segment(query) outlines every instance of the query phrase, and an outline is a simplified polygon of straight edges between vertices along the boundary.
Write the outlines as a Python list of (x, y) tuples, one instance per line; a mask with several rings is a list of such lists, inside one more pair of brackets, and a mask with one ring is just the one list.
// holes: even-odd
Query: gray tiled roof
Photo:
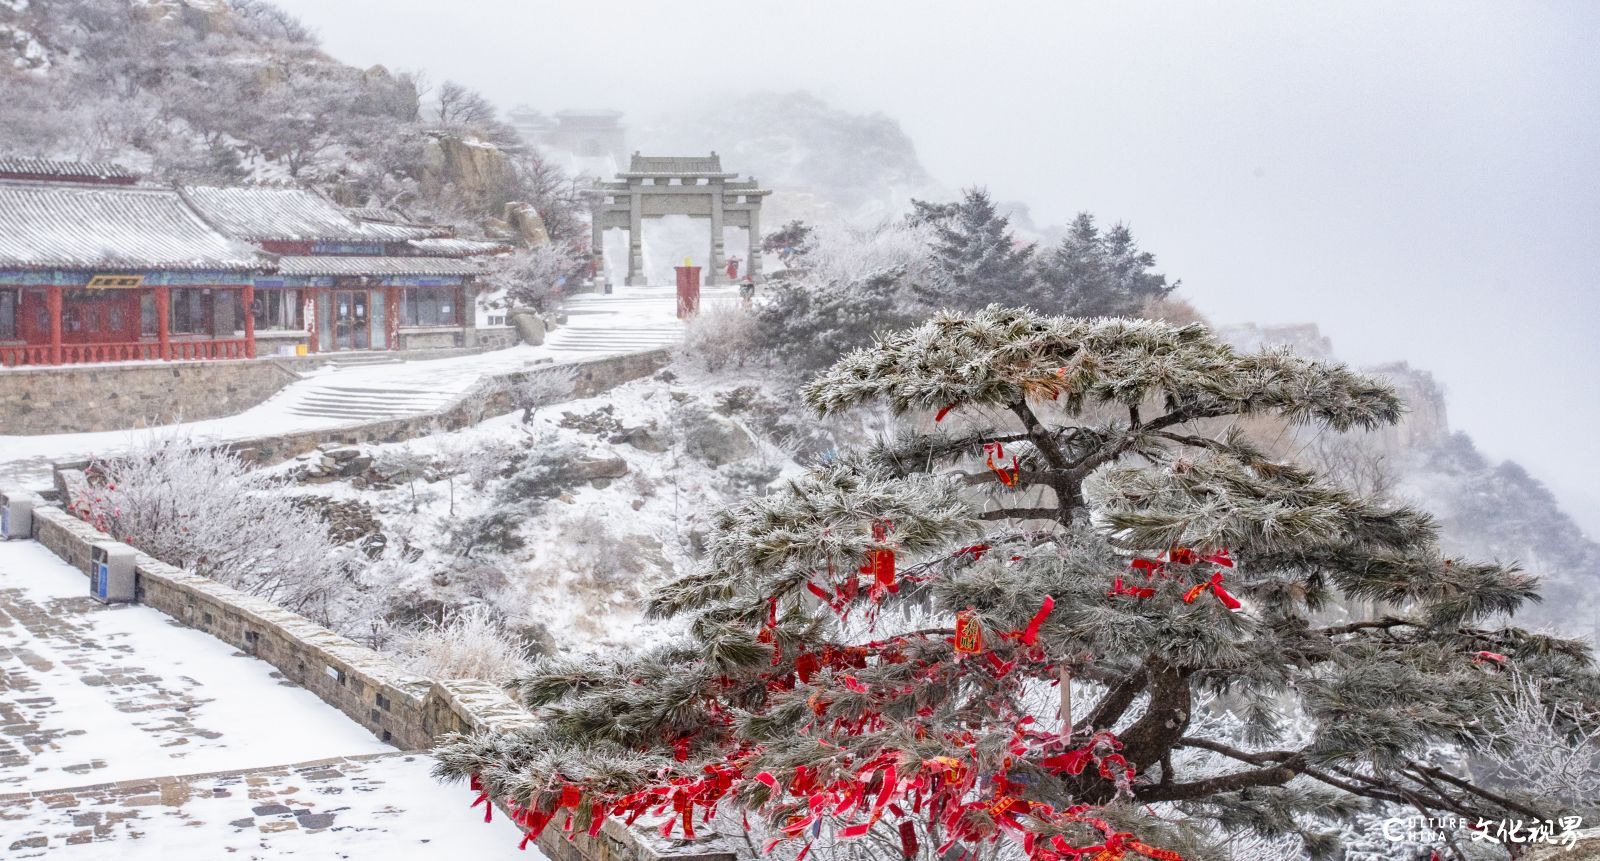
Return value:
[(150, 188), (0, 181), (0, 267), (39, 269), (159, 269), (241, 271), (267, 268), (253, 247), (225, 236), (206, 224), (174, 190)]
[(252, 241), (307, 241), (396, 242), (439, 235), (445, 231), (433, 228), (376, 223), (353, 218), (330, 200), (313, 191), (291, 187), (248, 186), (238, 187), (191, 186), (181, 189), (185, 197), (211, 223), (228, 235)]
[(504, 243), (456, 238), (428, 238), (408, 241), (405, 246), (417, 255), (430, 256), (462, 257), (485, 254), (495, 254), (510, 251), (512, 246)]
[(485, 274), (487, 266), (480, 261), (459, 258), (410, 256), (394, 257), (351, 256), (283, 256), (276, 261), (279, 275), (294, 277), (332, 276), (343, 277), (368, 276), (464, 276)]
[(59, 161), (9, 156), (0, 156), (0, 174), (20, 175), (29, 178), (128, 180), (135, 180), (139, 176), (121, 165), (110, 162), (91, 162)]
[(646, 156), (635, 153), (631, 158), (629, 168), (620, 175), (677, 175), (681, 174), (696, 175), (722, 175), (723, 171), (719, 155), (713, 154), (706, 157), (668, 157)]

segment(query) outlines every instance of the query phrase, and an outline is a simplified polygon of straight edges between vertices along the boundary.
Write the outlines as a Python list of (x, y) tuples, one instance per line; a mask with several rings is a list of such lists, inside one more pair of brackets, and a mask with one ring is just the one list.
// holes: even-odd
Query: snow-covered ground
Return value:
[(471, 794), (433, 781), (427, 758), (398, 752), (301, 687), (287, 684), (271, 666), (145, 606), (99, 604), (87, 596), (87, 578), (35, 542), (0, 542), (0, 698), (0, 845), (7, 858), (47, 856), (69, 859), (267, 858), (296, 857), (371, 859), (436, 858), (446, 849), (479, 858), (513, 854), (521, 835), (502, 817), (485, 826), (471, 813), (437, 817), (437, 811), (463, 809)]
[(0, 736), (0, 794), (174, 774), (228, 770), (393, 750), (307, 690), (283, 684), (274, 668), (202, 632), (182, 626), (157, 610), (137, 605), (103, 605), (88, 597), (88, 578), (35, 542), (0, 541), (0, 653), (3, 657), (6, 735)]
[[(115, 453), (152, 434), (181, 432), (199, 440), (225, 441), (298, 430), (335, 427), (364, 421), (418, 414), (448, 403), (486, 376), (511, 372), (540, 363), (562, 363), (652, 349), (677, 343), (684, 327), (675, 317), (675, 293), (668, 287), (619, 287), (614, 294), (571, 296), (563, 306), (570, 322), (552, 331), (543, 346), (522, 345), (486, 353), (435, 360), (416, 360), (375, 365), (318, 368), (256, 407), (232, 416), (145, 429), (33, 436), (0, 435), (0, 485), (48, 486), (51, 462)], [(706, 291), (707, 301), (729, 301), (730, 287)]]
[[(314, 493), (368, 506), (393, 546), (406, 546), (418, 553), (384, 595), (406, 619), (409, 608), (484, 603), (559, 651), (603, 652), (644, 642), (663, 634), (661, 626), (640, 617), (641, 598), (663, 579), (691, 564), (706, 536), (713, 511), (799, 467), (748, 412), (720, 411), (718, 397), (739, 387), (740, 380), (647, 378), (625, 383), (599, 396), (556, 404), (539, 410), (530, 424), (521, 424), (519, 412), (491, 418), (471, 427), (400, 443), (362, 446), (382, 473), (400, 463), (426, 462), (425, 477), (377, 485), (349, 479), (290, 486), (285, 492)], [(500, 511), (510, 516), (516, 547), (487, 542), (469, 550), (452, 536), (463, 525)], [(594, 477), (556, 477), (519, 495), (508, 487), (537, 463), (556, 471), (577, 460), (595, 465)], [(294, 471), (294, 461), (276, 470)]]

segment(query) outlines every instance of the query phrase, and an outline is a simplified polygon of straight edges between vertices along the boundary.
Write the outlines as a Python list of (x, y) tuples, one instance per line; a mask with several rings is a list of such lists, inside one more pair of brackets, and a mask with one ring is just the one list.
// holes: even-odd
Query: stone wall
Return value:
[[(255, 360), (166, 362), (0, 369), (0, 436), (90, 432), (145, 427), (233, 415), (261, 403), (298, 378), (298, 373), (339, 360), (338, 352), (302, 356), (263, 356)], [(432, 359), (464, 355), (511, 346), (518, 341), (512, 329), (498, 328), (479, 331), (476, 347), (460, 347), (461, 330), (448, 331), (436, 344), (437, 334), (413, 337), (407, 348), (420, 350), (415, 356), (405, 351), (386, 354), (401, 358)]]
[[(140, 552), (136, 559), (136, 600), (276, 667), (288, 680), (314, 693), (386, 742), (410, 751), (429, 748), (444, 733), (505, 732), (530, 725), (533, 716), (492, 683), (481, 681), (433, 681), (408, 672), (381, 655), (293, 613), (209, 579), (181, 570)], [(687, 844), (671, 847), (656, 846), (618, 821), (609, 819), (597, 839), (578, 834), (570, 839), (557, 827), (548, 828), (537, 843), (553, 861), (733, 861), (733, 855)], [(92, 545), (111, 538), (61, 509), (45, 507), (34, 510), (33, 537), (87, 576)]]
[[(397, 442), (424, 436), (439, 430), (455, 430), (478, 423), (486, 417), (503, 414), (515, 409), (506, 387), (557, 365), (546, 365), (530, 370), (492, 377), (482, 381), (446, 407), (414, 416), (331, 428), (304, 431), (240, 440), (229, 444), (229, 448), (247, 459), (260, 464), (276, 463), (309, 452), (326, 443), (345, 445)], [(591, 397), (622, 383), (655, 373), (671, 361), (669, 349), (575, 362), (573, 397)], [(59, 464), (58, 468), (81, 468), (84, 464)]]
[(294, 372), (275, 360), (241, 360), (235, 361), (170, 362), (77, 367), (19, 368), (0, 371), (0, 435), (18, 435), (105, 431), (232, 415), (261, 403), (297, 378)]
[(451, 329), (449, 330), (419, 330), (415, 331), (401, 330), (399, 337), (401, 348), (406, 350), (452, 348), (463, 346), (463, 329)]

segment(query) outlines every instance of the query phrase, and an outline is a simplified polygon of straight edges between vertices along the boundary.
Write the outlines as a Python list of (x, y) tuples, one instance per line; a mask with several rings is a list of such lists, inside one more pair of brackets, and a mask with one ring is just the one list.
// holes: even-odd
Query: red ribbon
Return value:
[(1208, 590), (1212, 591), (1223, 605), (1230, 610), (1237, 610), (1241, 608), (1241, 603), (1222, 586), (1223, 576), (1222, 571), (1215, 571), (1208, 582), (1195, 585), (1188, 590), (1184, 597), (1185, 603), (1192, 603), (1204, 592)]
[(1035, 645), (1040, 627), (1053, 610), (1055, 603), (1053, 597), (1047, 595), (1043, 600), (1041, 607), (1032, 618), (1022, 633), (1020, 639), (1023, 644), (1030, 646)]
[(1137, 598), (1144, 599), (1154, 596), (1156, 591), (1154, 588), (1125, 586), (1122, 577), (1117, 576), (1108, 597), (1113, 597), (1124, 594), (1131, 595)]
[(987, 456), (987, 467), (994, 472), (1004, 486), (1008, 487), (1014, 487), (1019, 483), (1020, 473), (1018, 458), (1013, 454), (1010, 467), (999, 466), (995, 462), (997, 458), (1003, 460), (1005, 456), (1002, 443), (996, 442), (984, 444), (984, 450)]

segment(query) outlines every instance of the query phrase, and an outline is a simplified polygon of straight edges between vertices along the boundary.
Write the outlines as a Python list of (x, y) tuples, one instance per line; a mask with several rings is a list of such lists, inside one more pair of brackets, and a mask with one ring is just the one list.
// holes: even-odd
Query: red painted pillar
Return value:
[(63, 319), (63, 288), (59, 285), (52, 285), (48, 287), (47, 300), (47, 305), (50, 324), (50, 363), (54, 365), (62, 364)]
[(306, 296), (304, 313), (306, 330), (308, 334), (308, 342), (307, 349), (308, 353), (318, 353), (318, 326), (317, 322), (318, 306), (320, 304), (319, 289), (308, 287), (305, 291)]
[(157, 286), (155, 290), (155, 298), (159, 355), (162, 360), (171, 360), (170, 320), (170, 288), (166, 286)]
[(700, 267), (686, 266), (675, 267), (677, 278), (677, 318), (682, 319), (697, 313), (700, 295)]
[(399, 350), (400, 303), (402, 299), (401, 289), (397, 287), (387, 287), (386, 291), (385, 312), (385, 330), (388, 349), (393, 350)]
[(242, 298), (244, 309), (244, 328), (246, 344), (246, 358), (256, 359), (255, 328), (253, 305), (254, 301), (254, 289), (253, 284), (246, 284), (242, 289)]

